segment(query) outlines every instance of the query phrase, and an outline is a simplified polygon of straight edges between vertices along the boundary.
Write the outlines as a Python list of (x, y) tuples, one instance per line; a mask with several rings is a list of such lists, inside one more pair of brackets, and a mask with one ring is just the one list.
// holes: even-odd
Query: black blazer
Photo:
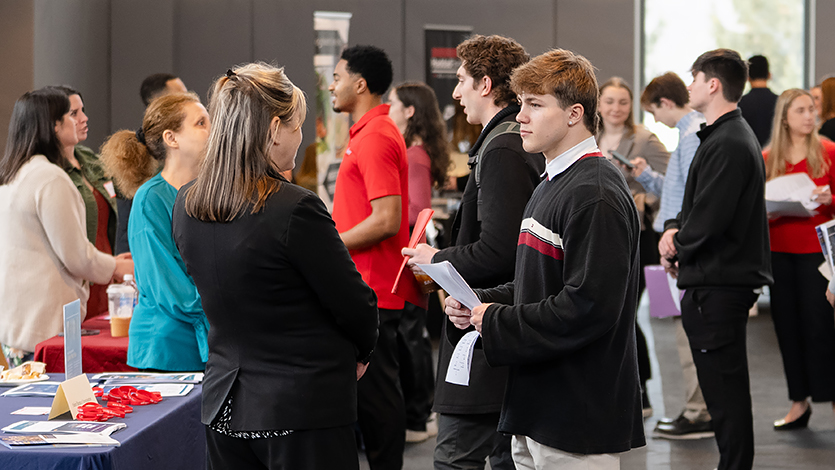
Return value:
[(357, 420), (356, 363), (368, 357), (377, 340), (378, 316), (375, 293), (362, 280), (323, 203), (313, 192), (282, 180), (280, 189), (269, 197), (263, 209), (253, 216), (249, 209), (230, 223), (206, 223), (190, 217), (185, 213), (184, 200), (189, 184), (179, 192), (173, 212), (173, 232), (176, 244), (201, 296), (203, 307), (209, 321), (209, 355), (203, 387), (202, 422), (211, 425), (230, 393), (235, 397), (230, 426), (232, 430), (246, 431), (325, 428), (346, 425)]

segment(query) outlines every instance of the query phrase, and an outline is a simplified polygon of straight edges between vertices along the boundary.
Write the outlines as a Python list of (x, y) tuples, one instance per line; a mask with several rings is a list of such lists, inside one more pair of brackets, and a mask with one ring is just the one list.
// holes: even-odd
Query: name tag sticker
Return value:
[(114, 185), (112, 181), (108, 181), (103, 184), (103, 186), (107, 192), (110, 198), (115, 198), (116, 194)]

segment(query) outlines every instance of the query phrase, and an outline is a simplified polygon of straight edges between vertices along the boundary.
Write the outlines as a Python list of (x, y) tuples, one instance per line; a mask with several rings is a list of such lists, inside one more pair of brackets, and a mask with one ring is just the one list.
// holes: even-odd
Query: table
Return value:
[[(107, 422), (124, 422), (128, 427), (115, 433), (111, 436), (122, 444), (118, 447), (55, 448), (50, 446), (9, 449), (0, 444), (0, 469), (41, 470), (126, 470), (153, 469), (157, 470), (206, 469), (206, 452), (205, 429), (200, 421), (202, 386), (197, 384), (187, 397), (166, 397), (158, 404), (134, 407), (134, 412), (123, 418), (114, 418)], [(0, 397), (0, 428), (21, 420), (46, 420), (46, 416), (29, 416), (11, 415), (10, 413), (25, 406), (50, 406), (53, 398), (39, 397)], [(63, 374), (55, 374), (52, 378), (58, 381), (64, 380)]]
[[(128, 337), (113, 337), (110, 332), (110, 321), (98, 316), (82, 323), (82, 329), (96, 329), (101, 331), (98, 335), (82, 336), (82, 365), (84, 373), (115, 372), (136, 371), (136, 369), (127, 365)], [(36, 345), (35, 360), (46, 363), (46, 373), (64, 372), (64, 346), (63, 337), (55, 336)]]

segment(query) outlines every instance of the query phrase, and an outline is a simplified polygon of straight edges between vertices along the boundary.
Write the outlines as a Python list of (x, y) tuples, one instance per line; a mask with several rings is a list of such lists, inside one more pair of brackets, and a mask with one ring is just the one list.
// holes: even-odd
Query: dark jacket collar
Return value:
[(741, 114), (741, 110), (738, 108), (719, 117), (713, 124), (708, 126), (704, 123), (701, 124), (701, 130), (697, 131), (697, 135), (703, 143), (719, 126), (727, 122), (734, 119), (742, 119)]
[(488, 123), (483, 129), (477, 140), (470, 150), (468, 155), (472, 158), (477, 154), (483, 141), (492, 129), (510, 115), (517, 114), (520, 110), (520, 105), (513, 103), (500, 110)]

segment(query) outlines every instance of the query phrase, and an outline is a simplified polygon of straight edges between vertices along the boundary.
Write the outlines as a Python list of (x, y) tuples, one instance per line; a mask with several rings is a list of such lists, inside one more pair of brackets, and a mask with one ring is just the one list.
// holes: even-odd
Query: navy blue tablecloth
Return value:
[[(107, 422), (124, 422), (128, 427), (111, 435), (122, 444), (117, 447), (57, 448), (50, 446), (35, 446), (12, 450), (0, 445), (0, 469), (31, 470), (104, 470), (163, 469), (182, 470), (206, 468), (206, 448), (204, 427), (200, 422), (201, 393), (203, 388), (198, 383), (187, 397), (166, 397), (158, 404), (134, 407), (134, 411), (123, 418), (114, 418)], [(13, 415), (9, 413), (25, 406), (50, 406), (53, 398), (29, 397), (0, 397), (0, 429), (20, 420), (46, 420), (46, 416), (33, 416)], [(50, 374), (50, 380), (63, 381), (63, 374)], [(8, 389), (0, 387), (0, 393)]]

